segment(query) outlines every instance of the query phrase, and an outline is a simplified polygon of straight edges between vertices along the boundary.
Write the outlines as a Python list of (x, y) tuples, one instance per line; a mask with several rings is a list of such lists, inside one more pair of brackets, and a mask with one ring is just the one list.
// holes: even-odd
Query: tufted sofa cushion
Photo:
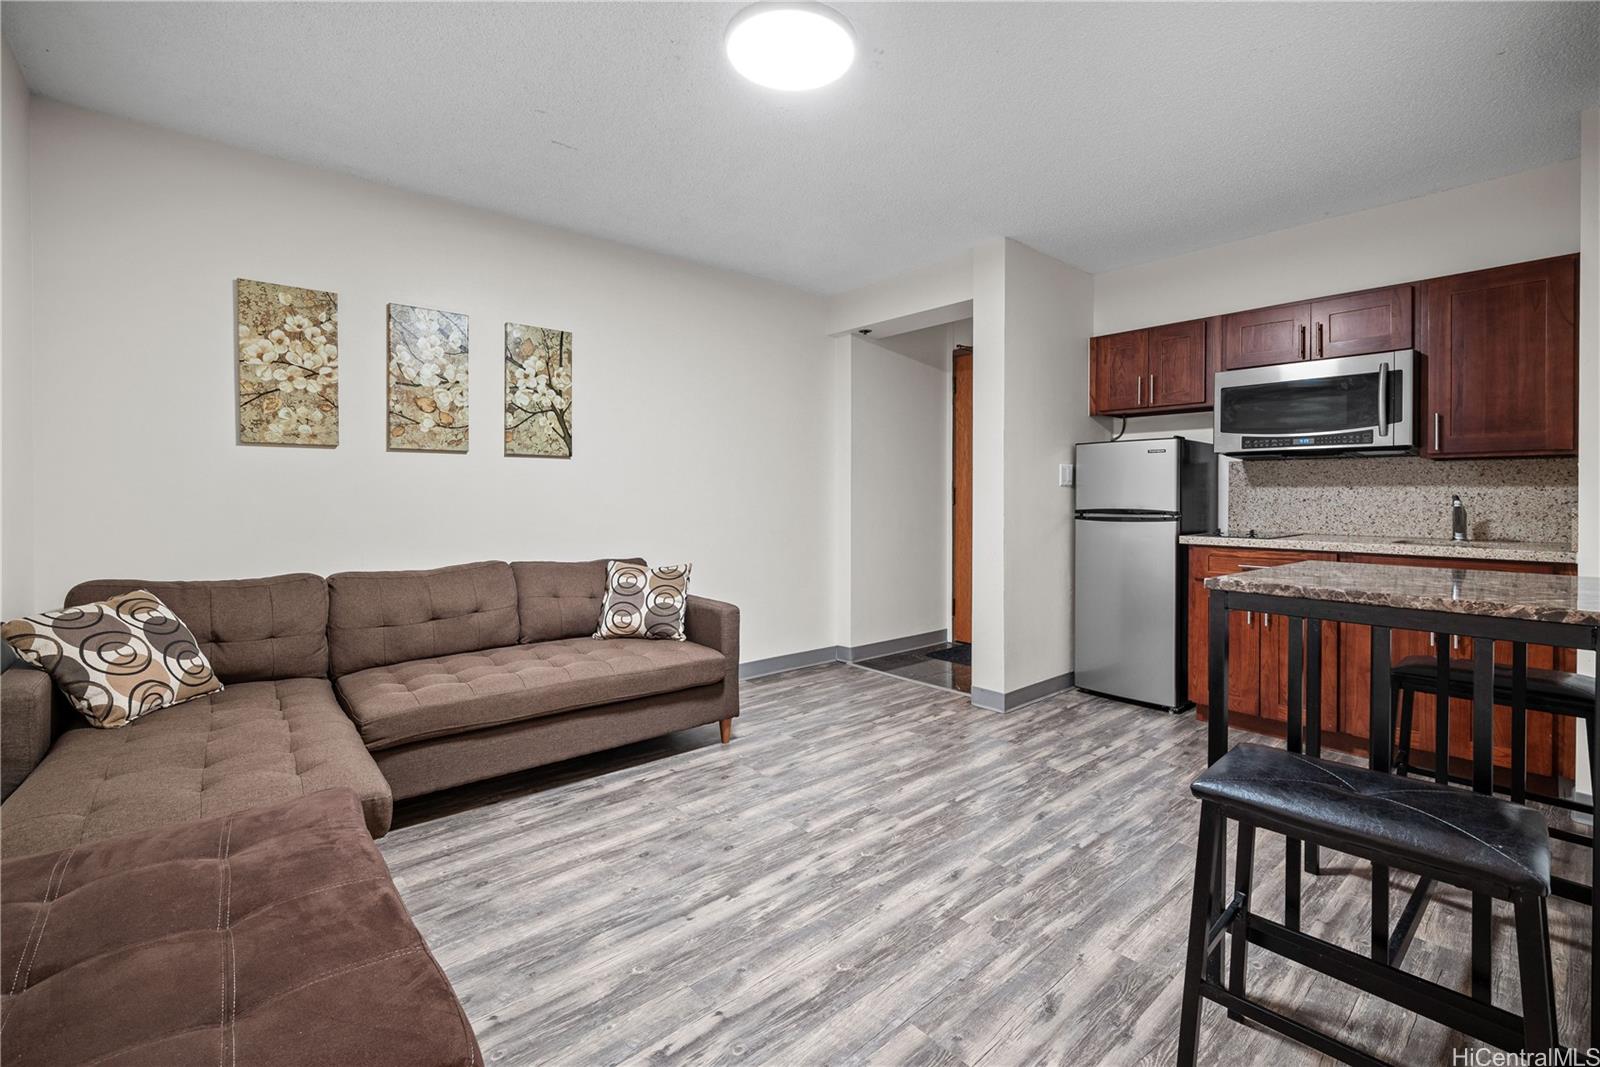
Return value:
[(427, 570), (343, 572), (328, 577), (329, 597), (328, 632), (332, 671), (335, 677), (375, 667), (514, 644), (518, 638), (517, 589), (511, 568), (506, 562), (490, 561)]
[(476, 1065), (482, 1062), (475, 1038), (450, 985), (407, 914), (381, 856), (368, 836), (356, 797), (347, 790), (329, 790), (278, 805), (5, 861), (0, 873), (0, 942), (6, 1063), (17, 1066), (69, 1063), (277, 1065), (334, 1064), (361, 1067)]
[(694, 643), (641, 640), (600, 641), (586, 637), (498, 648), (377, 667), (344, 676), (338, 680), (339, 690), (369, 749), (377, 750), (427, 738), (721, 682), (728, 668), (723, 653)]
[[(530, 643), (593, 635), (597, 630), (606, 589), (608, 558), (584, 562), (515, 562), (511, 564), (516, 583), (520, 625), (520, 643)], [(643, 559), (629, 558), (625, 562), (644, 564)]]
[(37, 768), (0, 807), (0, 847), (7, 856), (46, 851), (158, 826), (215, 816), (324, 789), (348, 787), (361, 798), (368, 828), (375, 837), (387, 832), (392, 812), (391, 791), (325, 679), (293, 679), (240, 683), (149, 716), (118, 730), (72, 729), (64, 732)]
[(63, 605), (67, 607), (99, 601), (137, 589), (147, 589), (168, 605), (190, 629), (224, 685), (240, 682), (327, 676), (329, 663), (327, 639), (328, 593), (324, 578), (310, 574), (287, 574), (268, 578), (208, 581), (141, 581), (126, 579), (103, 579), (81, 583), (68, 592)]

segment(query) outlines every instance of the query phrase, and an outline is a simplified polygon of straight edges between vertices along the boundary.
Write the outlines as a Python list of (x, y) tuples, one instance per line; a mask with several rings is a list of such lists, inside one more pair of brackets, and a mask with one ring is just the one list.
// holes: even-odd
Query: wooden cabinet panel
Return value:
[(1438, 457), (1570, 454), (1576, 449), (1576, 256), (1566, 256), (1431, 280), (1425, 284), (1422, 315), (1428, 382), (1428, 407), (1424, 415), (1425, 454)]
[[(1283, 615), (1261, 616), (1257, 623), (1260, 630), (1258, 642), (1260, 664), (1258, 714), (1267, 719), (1282, 722), (1288, 721), (1290, 679), (1288, 649), (1288, 620)], [(1338, 729), (1338, 690), (1340, 682), (1338, 624), (1324, 623), (1322, 629), (1322, 646), (1321, 723), (1325, 730)]]
[(1222, 365), (1225, 370), (1298, 361), (1307, 357), (1311, 310), (1310, 303), (1297, 303), (1224, 315)]
[(1090, 414), (1118, 414), (1138, 411), (1145, 404), (1145, 379), (1148, 371), (1147, 350), (1148, 330), (1136, 330), (1093, 338), (1091, 344)]
[[(1268, 620), (1255, 613), (1232, 612), (1229, 617), (1229, 713), (1287, 721), (1287, 632), (1281, 619)], [(1332, 554), (1265, 550), (1261, 551), (1197, 547), (1190, 550), (1188, 658), (1190, 699), (1200, 706), (1209, 704), (1208, 616), (1209, 592), (1202, 583), (1206, 577), (1314, 559), (1331, 560)], [(1336, 719), (1338, 700), (1337, 638), (1332, 625), (1324, 626), (1323, 723), (1331, 728)]]
[(1151, 328), (1147, 331), (1148, 405), (1153, 408), (1194, 407), (1204, 406), (1209, 400), (1206, 354), (1206, 319)]
[(1310, 354), (1312, 358), (1331, 358), (1413, 348), (1413, 289), (1409, 284), (1317, 300), (1311, 303), (1312, 336)]

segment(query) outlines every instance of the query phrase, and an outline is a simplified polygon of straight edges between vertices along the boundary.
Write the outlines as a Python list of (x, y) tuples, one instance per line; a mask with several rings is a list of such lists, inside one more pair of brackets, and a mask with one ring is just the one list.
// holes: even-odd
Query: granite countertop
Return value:
[(1179, 538), (1182, 544), (1238, 548), (1394, 555), (1416, 557), (1500, 560), (1525, 562), (1576, 563), (1576, 552), (1566, 544), (1487, 540), (1458, 542), (1440, 538), (1400, 538), (1364, 535), (1321, 533), (1263, 533), (1256, 537), (1217, 535), (1184, 535)]
[(1436, 568), (1323, 561), (1309, 561), (1204, 579), (1206, 587), (1216, 590), (1407, 609), (1600, 626), (1600, 578), (1489, 570)]

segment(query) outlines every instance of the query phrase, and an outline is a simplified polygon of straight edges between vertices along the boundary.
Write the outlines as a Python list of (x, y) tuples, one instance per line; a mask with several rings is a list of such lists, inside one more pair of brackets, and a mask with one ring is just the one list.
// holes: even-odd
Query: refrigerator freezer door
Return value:
[(1077, 511), (1139, 511), (1177, 513), (1181, 507), (1179, 471), (1184, 441), (1174, 438), (1085, 443), (1076, 447), (1077, 485), (1074, 507)]
[(1086, 689), (1169, 708), (1180, 705), (1178, 674), (1178, 520), (1130, 521), (1079, 519), (1075, 523), (1074, 627), (1075, 685)]

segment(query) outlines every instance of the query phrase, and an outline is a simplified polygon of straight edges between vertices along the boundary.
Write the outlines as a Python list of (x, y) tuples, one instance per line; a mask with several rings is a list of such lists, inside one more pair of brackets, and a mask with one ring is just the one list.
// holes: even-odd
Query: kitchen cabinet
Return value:
[[(1573, 574), (1571, 565), (1468, 559), (1448, 559), (1379, 555), (1310, 553), (1278, 549), (1239, 549), (1191, 545), (1189, 552), (1188, 627), (1188, 696), (1204, 711), (1209, 699), (1206, 577), (1311, 559), (1384, 564)], [(1281, 618), (1231, 613), (1229, 621), (1229, 721), (1238, 728), (1282, 737), (1288, 704), (1287, 629)], [(1325, 747), (1365, 753), (1369, 720), (1371, 667), (1369, 627), (1359, 625), (1323, 623), (1321, 722)], [(1572, 720), (1530, 711), (1527, 726), (1529, 775), (1574, 777), (1575, 731)], [(1416, 763), (1430, 766), (1434, 749), (1434, 698), (1420, 693), (1415, 697), (1412, 749)], [(1471, 701), (1455, 698), (1450, 703), (1450, 758), (1470, 761)], [(1430, 633), (1394, 630), (1391, 636), (1391, 662), (1410, 656), (1435, 654), (1434, 637)], [(1574, 671), (1576, 656), (1572, 650), (1529, 645), (1528, 666)], [(1495, 766), (1510, 767), (1510, 709), (1497, 706), (1494, 736)], [(1471, 660), (1472, 639), (1452, 637), (1451, 659)], [(1496, 644), (1496, 663), (1510, 663), (1510, 645)]]
[(1240, 312), (1224, 316), (1222, 359), (1222, 368), (1228, 370), (1293, 362), (1307, 358), (1312, 306), (1308, 301)]
[(1233, 369), (1407, 349), (1414, 347), (1414, 294), (1412, 285), (1399, 285), (1224, 315), (1222, 369)]
[[(1229, 614), (1229, 712), (1265, 723), (1286, 723), (1288, 718), (1288, 632), (1283, 617), (1248, 613)], [(1333, 554), (1267, 550), (1245, 550), (1195, 547), (1190, 550), (1187, 653), (1189, 698), (1199, 706), (1208, 704), (1209, 636), (1207, 628), (1209, 592), (1204, 586), (1204, 578), (1293, 562), (1334, 559)], [(1331, 731), (1337, 724), (1338, 652), (1336, 626), (1323, 625), (1322, 723)]]
[[(1339, 731), (1353, 738), (1367, 739), (1370, 710), (1370, 629), (1363, 625), (1339, 624), (1341, 655)], [(1527, 723), (1528, 774), (1572, 777), (1573, 721), (1530, 711)], [(1420, 693), (1416, 694), (1411, 752), (1428, 754), (1419, 762), (1429, 766), (1435, 749), (1435, 697)], [(1453, 697), (1449, 706), (1449, 757), (1465, 762), (1471, 760), (1471, 700)], [(1436, 656), (1435, 635), (1425, 632), (1396, 630), (1391, 632), (1391, 663), (1410, 656)], [(1529, 645), (1528, 667), (1574, 671), (1576, 658), (1574, 650)], [(1451, 559), (1447, 566), (1458, 569), (1481, 569), (1535, 573), (1558, 572), (1556, 564)], [(1494, 750), (1496, 766), (1510, 767), (1510, 708), (1495, 707)], [(1408, 566), (1441, 566), (1443, 560), (1375, 555), (1340, 554), (1341, 561)], [(1449, 637), (1451, 660), (1471, 662), (1474, 642), (1470, 638)], [(1495, 662), (1509, 666), (1511, 659), (1510, 645), (1496, 643)], [(1399, 707), (1395, 707), (1395, 723), (1399, 723)]]
[(1562, 455), (1575, 453), (1577, 425), (1576, 254), (1429, 280), (1423, 286), (1420, 330), (1427, 362), (1427, 407), (1423, 415), (1424, 454), (1436, 458)]
[(1108, 414), (1135, 411), (1144, 406), (1144, 382), (1148, 367), (1148, 330), (1141, 329), (1094, 338), (1091, 343), (1091, 414)]
[(1412, 285), (1400, 285), (1316, 300), (1310, 305), (1311, 335), (1308, 345), (1308, 358), (1319, 359), (1410, 349), (1414, 347), (1414, 295)]
[(1148, 349), (1149, 406), (1158, 409), (1206, 407), (1211, 399), (1206, 353), (1208, 324), (1204, 319), (1151, 328), (1148, 332)]
[(1095, 337), (1091, 340), (1090, 409), (1094, 415), (1135, 415), (1204, 409), (1209, 404), (1211, 371), (1210, 340), (1215, 331), (1214, 323), (1204, 319)]

